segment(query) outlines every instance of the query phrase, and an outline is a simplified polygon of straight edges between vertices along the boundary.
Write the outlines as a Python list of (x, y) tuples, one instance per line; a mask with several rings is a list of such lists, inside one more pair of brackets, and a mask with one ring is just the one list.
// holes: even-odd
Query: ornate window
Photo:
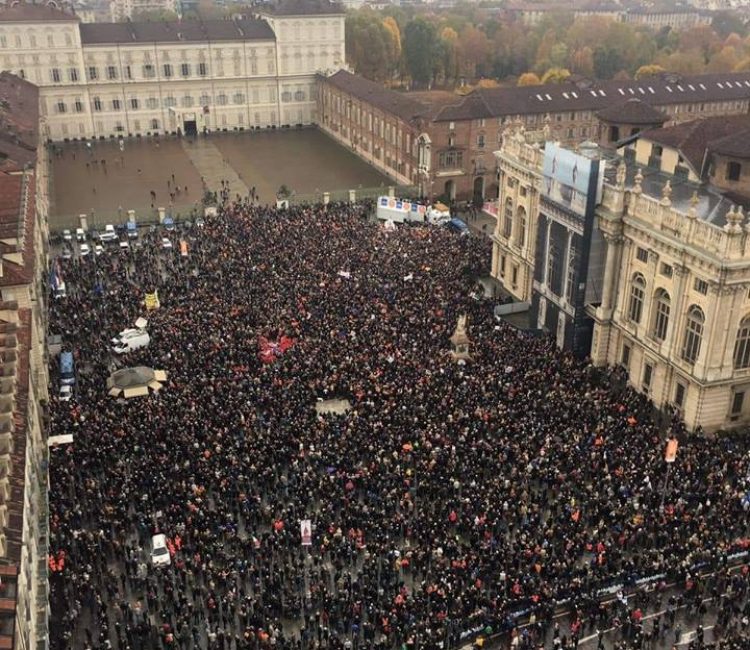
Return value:
[(664, 289), (660, 289), (655, 293), (654, 300), (654, 315), (652, 333), (653, 338), (659, 341), (664, 341), (667, 335), (671, 306), (671, 301), (668, 293)]
[(697, 305), (692, 305), (688, 311), (687, 315), (682, 353), (682, 358), (691, 363), (695, 363), (699, 355), (701, 346), (705, 319), (703, 312)]
[(645, 295), (646, 283), (644, 277), (640, 274), (636, 274), (631, 283), (631, 288), (628, 309), (628, 319), (636, 324), (640, 323), (642, 315)]
[(526, 215), (526, 211), (524, 207), (519, 207), (517, 214), (516, 244), (521, 248), (525, 245), (527, 222)]
[(503, 235), (506, 239), (510, 238), (512, 233), (513, 211), (513, 207), (512, 200), (508, 198), (505, 203), (504, 217), (503, 228)]
[(750, 315), (741, 321), (738, 330), (734, 350), (734, 368), (739, 369), (750, 368)]

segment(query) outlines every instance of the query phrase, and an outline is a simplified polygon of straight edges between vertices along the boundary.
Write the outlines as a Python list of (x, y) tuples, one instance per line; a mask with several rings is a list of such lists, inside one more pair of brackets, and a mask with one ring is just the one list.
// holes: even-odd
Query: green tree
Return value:
[(593, 57), (594, 74), (598, 79), (610, 79), (619, 71), (623, 68), (623, 58), (618, 51), (610, 47), (598, 47), (594, 50)]
[(406, 67), (415, 85), (420, 86), (429, 86), (433, 78), (436, 66), (440, 65), (437, 55), (439, 51), (438, 42), (435, 26), (420, 17), (410, 21), (406, 26), (404, 33), (403, 49)]

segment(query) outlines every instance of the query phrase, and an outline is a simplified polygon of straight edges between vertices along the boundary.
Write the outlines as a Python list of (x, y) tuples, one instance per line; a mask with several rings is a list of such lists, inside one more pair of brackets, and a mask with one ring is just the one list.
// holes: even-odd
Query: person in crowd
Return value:
[[(529, 336), (493, 318), (493, 302), (479, 297), (475, 281), (489, 270), (490, 244), (481, 237), (459, 237), (439, 226), (404, 226), (392, 232), (367, 218), (368, 203), (269, 208), (249, 199), (229, 204), (227, 187), (219, 215), (178, 235), (189, 241), (189, 255), (160, 247), (162, 232), (146, 234), (139, 249), (60, 262), (69, 295), (50, 304), (50, 329), (76, 351), (80, 376), (74, 401), (52, 403), (51, 435), (73, 432), (74, 442), (50, 452), (51, 647), (136, 649), (454, 648), (472, 644), (478, 632), (507, 634), (516, 647), (575, 647), (580, 639), (622, 623), (616, 638), (628, 648), (648, 635), (671, 640), (673, 620), (644, 620), (651, 596), (633, 597), (639, 580), (653, 576), (678, 587), (691, 607), (715, 591), (723, 628), (746, 634), (748, 573), (729, 570), (748, 545), (748, 522), (741, 498), (749, 489), (750, 447), (745, 440), (688, 435), (680, 421), (654, 418), (650, 401), (617, 382), (618, 371), (600, 370), (557, 349), (552, 339)], [(105, 380), (117, 365), (149, 366), (169, 373), (162, 391), (127, 401), (109, 396)], [(161, 307), (148, 313), (151, 344), (120, 358), (110, 353), (112, 337), (144, 314), (144, 294), (157, 289)], [(458, 364), (449, 356), (450, 338), (461, 315), (467, 315), (472, 360)], [(158, 568), (150, 562), (151, 536), (166, 534), (172, 563)], [(678, 455), (666, 484), (665, 436), (680, 438)], [(349, 401), (347, 412), (321, 413), (315, 406), (335, 398)], [(571, 623), (559, 628), (554, 614), (561, 602), (569, 603)], [(302, 546), (299, 522), (311, 521), (311, 546)], [(600, 598), (614, 584), (622, 597)]]

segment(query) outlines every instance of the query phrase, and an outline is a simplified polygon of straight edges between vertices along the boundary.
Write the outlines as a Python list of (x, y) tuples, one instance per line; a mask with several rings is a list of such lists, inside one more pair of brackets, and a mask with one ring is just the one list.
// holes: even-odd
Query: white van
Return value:
[(56, 299), (63, 298), (67, 297), (66, 285), (64, 281), (61, 281), (54, 290), (54, 296)]
[(163, 534), (157, 534), (152, 537), (152, 542), (151, 561), (154, 566), (169, 566), (171, 563), (171, 557), (166, 542), (166, 536)]
[(113, 351), (118, 354), (124, 354), (148, 346), (150, 342), (150, 337), (147, 331), (141, 330), (135, 333), (130, 332), (118, 342), (114, 344)]

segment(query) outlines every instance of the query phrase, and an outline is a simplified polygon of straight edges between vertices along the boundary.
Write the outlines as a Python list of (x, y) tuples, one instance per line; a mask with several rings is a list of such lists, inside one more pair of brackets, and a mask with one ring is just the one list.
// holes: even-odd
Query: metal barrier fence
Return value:
[[(365, 199), (373, 199), (390, 193), (399, 198), (415, 199), (418, 195), (418, 188), (414, 186), (382, 186), (378, 187), (323, 191), (307, 194), (293, 194), (286, 199), (291, 206), (329, 202), (354, 202)], [(106, 224), (123, 225), (128, 221), (128, 210), (134, 210), (138, 225), (151, 225), (159, 223), (159, 210), (148, 205), (128, 205), (121, 208), (115, 207), (108, 211), (92, 211), (85, 214), (88, 230), (102, 230)], [(193, 220), (203, 213), (206, 202), (200, 200), (190, 203), (178, 205), (165, 209), (165, 215), (171, 217), (176, 221)], [(64, 229), (74, 229), (81, 226), (80, 215), (62, 215), (56, 214), (49, 217), (50, 232), (60, 232)]]

